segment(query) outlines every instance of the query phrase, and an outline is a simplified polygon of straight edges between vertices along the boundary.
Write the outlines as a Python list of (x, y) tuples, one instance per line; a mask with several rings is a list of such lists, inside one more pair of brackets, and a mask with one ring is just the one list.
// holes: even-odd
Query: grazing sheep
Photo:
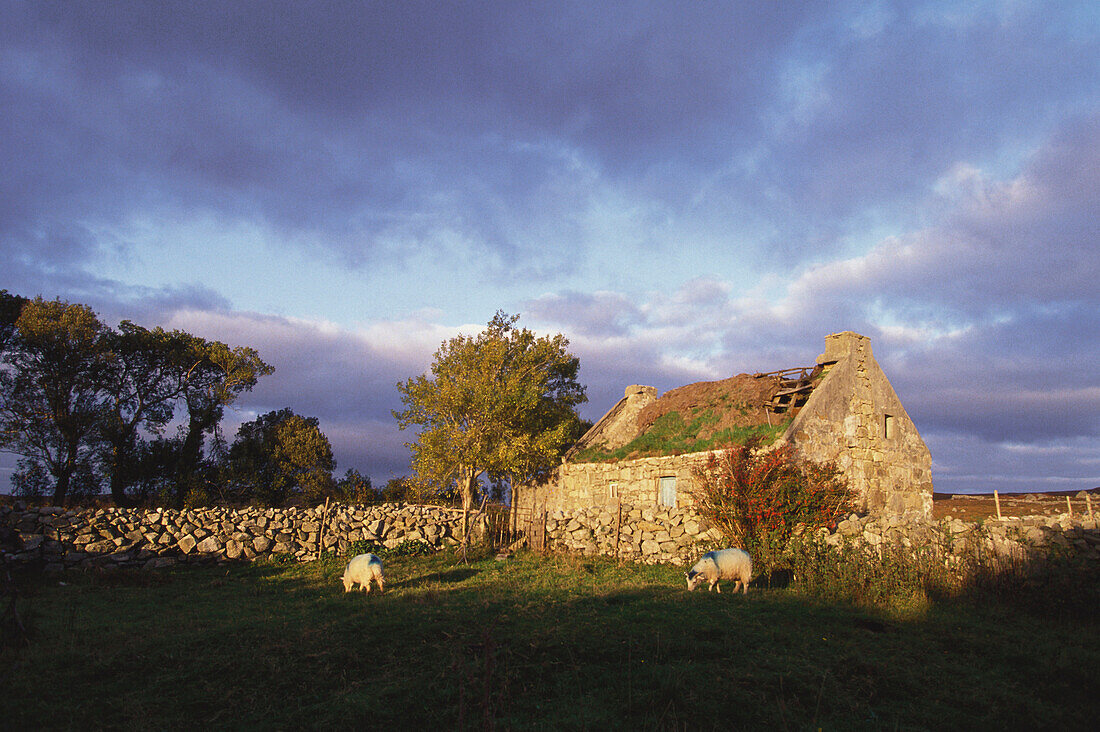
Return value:
[(686, 574), (688, 588), (690, 592), (704, 580), (709, 582), (709, 590), (717, 589), (721, 593), (719, 580), (734, 580), (734, 593), (737, 589), (737, 583), (740, 583), (743, 593), (747, 594), (747, 586), (752, 574), (752, 565), (750, 556), (743, 550), (735, 548), (719, 550), (705, 553)]
[(351, 591), (356, 583), (360, 584), (360, 588), (369, 593), (371, 580), (376, 581), (380, 592), (384, 592), (384, 583), (383, 566), (381, 560), (373, 554), (368, 553), (359, 555), (350, 560), (341, 579), (346, 593)]

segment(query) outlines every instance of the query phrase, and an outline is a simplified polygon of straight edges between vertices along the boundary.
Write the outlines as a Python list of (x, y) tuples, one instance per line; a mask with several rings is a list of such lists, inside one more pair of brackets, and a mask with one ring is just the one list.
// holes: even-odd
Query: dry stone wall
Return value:
[[(252, 507), (236, 509), (218, 507), (195, 509), (66, 509), (55, 507), (26, 507), (18, 503), (13, 506), (0, 506), (0, 528), (6, 529), (1, 547), (6, 560), (17, 563), (43, 561), (48, 571), (76, 567), (131, 567), (154, 568), (189, 562), (248, 560), (279, 554), (292, 555), (301, 561), (315, 557), (319, 548), (344, 554), (353, 541), (376, 541), (391, 548), (403, 542), (419, 540), (437, 547), (456, 544), (461, 534), (461, 510), (442, 507), (390, 504), (371, 506), (331, 506), (326, 516), (322, 507), (278, 509)], [(487, 518), (475, 511), (471, 517), (471, 540), (478, 540), (486, 534)]]
[[(461, 510), (397, 504), (334, 507), (325, 518), (321, 507), (296, 509), (228, 508), (135, 510), (114, 508), (69, 510), (53, 507), (0, 506), (0, 548), (7, 563), (42, 562), (47, 570), (99, 567), (159, 568), (180, 563), (242, 561), (281, 554), (304, 560), (314, 557), (319, 548), (344, 554), (354, 541), (376, 541), (390, 548), (415, 539), (439, 547), (456, 544), (461, 530)], [(819, 530), (826, 545), (855, 544), (874, 547), (890, 544), (906, 547), (940, 546), (957, 554), (978, 549), (1000, 556), (1029, 559), (1054, 550), (1100, 564), (1100, 521), (1081, 515), (1010, 517), (978, 523), (949, 519), (938, 523), (906, 521), (902, 516), (851, 515), (832, 529)], [(630, 561), (688, 565), (709, 549), (724, 545), (721, 534), (693, 510), (623, 502), (620, 513), (618, 504), (554, 510), (545, 516), (547, 546), (552, 550), (595, 556), (616, 556)], [(471, 539), (477, 542), (487, 533), (488, 517), (476, 512), (471, 515)]]
[(1024, 560), (1039, 558), (1048, 553), (1057, 552), (1100, 564), (1100, 521), (1079, 514), (1067, 515), (1008, 517), (976, 523), (953, 518), (934, 523), (928, 522), (909, 523), (899, 516), (858, 516), (854, 514), (839, 522), (835, 530), (821, 529), (820, 534), (827, 545), (835, 547), (847, 543), (871, 547), (894, 545), (910, 548), (933, 546), (942, 548), (946, 554), (958, 555), (976, 550), (991, 556)]
[[(990, 555), (1031, 560), (1052, 550), (1100, 563), (1100, 523), (1096, 519), (1073, 515), (1014, 517), (977, 523), (951, 519), (939, 522), (909, 521), (901, 516), (865, 515), (852, 514), (832, 529), (819, 529), (820, 535), (828, 546), (836, 547), (844, 543), (875, 547), (891, 544), (909, 548), (935, 546), (955, 555), (978, 550)], [(614, 555), (618, 535), (618, 557), (648, 563), (691, 564), (705, 551), (724, 545), (722, 535), (691, 509), (663, 509), (651, 505), (633, 506), (624, 503), (620, 529), (617, 534), (618, 513), (615, 506), (553, 511), (547, 517), (547, 536), (551, 548), (587, 555)]]
[(681, 565), (692, 562), (709, 547), (718, 546), (722, 535), (691, 509), (658, 507), (651, 504), (634, 505), (623, 502), (620, 513), (618, 505), (552, 511), (547, 517), (546, 534), (550, 548), (588, 555), (616, 556), (645, 563), (666, 563)]

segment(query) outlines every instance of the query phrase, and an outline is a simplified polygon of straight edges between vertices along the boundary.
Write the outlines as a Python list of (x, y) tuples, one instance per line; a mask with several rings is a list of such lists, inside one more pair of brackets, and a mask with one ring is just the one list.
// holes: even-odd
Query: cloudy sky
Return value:
[[(581, 413), (596, 419), (634, 382), (666, 389), (699, 380), (813, 363), (827, 333), (852, 329), (871, 337), (875, 353), (931, 449), (937, 491), (1076, 490), (1100, 485), (1100, 10), (1095, 2), (516, 2), (19, 2), (0, 1), (0, 288), (89, 304), (112, 326), (124, 318), (256, 348), (276, 369), (228, 417), (226, 429), (282, 406), (319, 419), (343, 469), (356, 468), (379, 483), (408, 471), (408, 454), (389, 410), (400, 405), (394, 383), (424, 371), (442, 339), (481, 329), (497, 309), (522, 314), (521, 325), (569, 337), (591, 399)], [(15, 460), (2, 456), (0, 484)]]

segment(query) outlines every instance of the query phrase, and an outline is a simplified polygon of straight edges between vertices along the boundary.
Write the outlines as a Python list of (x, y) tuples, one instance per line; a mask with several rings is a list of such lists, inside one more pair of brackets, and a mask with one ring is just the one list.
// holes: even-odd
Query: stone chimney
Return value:
[(625, 388), (624, 397), (629, 401), (643, 400), (647, 403), (654, 401), (657, 397), (657, 389), (651, 386), (637, 385), (631, 385)]
[(865, 357), (871, 355), (870, 338), (851, 331), (844, 331), (825, 336), (826, 345), (825, 352), (817, 357), (816, 363), (824, 365), (837, 362), (860, 351)]

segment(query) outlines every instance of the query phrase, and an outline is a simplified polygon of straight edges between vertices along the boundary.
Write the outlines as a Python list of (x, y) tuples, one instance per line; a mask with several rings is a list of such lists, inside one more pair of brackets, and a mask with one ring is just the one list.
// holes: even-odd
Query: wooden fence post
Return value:
[(539, 513), (539, 554), (546, 553), (548, 541), (547, 543), (547, 509), (543, 509)]
[(999, 500), (999, 493), (995, 488), (994, 495), (997, 514), (998, 520), (1002, 519), (1001, 510)]
[(1067, 510), (1068, 516), (1072, 518), (1073, 514), (1072, 507), (1069, 494), (1066, 496), (1067, 504)]
[(323, 550), (323, 542), (327, 517), (329, 509), (330, 497), (326, 497), (325, 505), (322, 514), (318, 537), (318, 547), (316, 557), (319, 561)]
[(622, 504), (621, 497), (620, 495), (617, 502), (618, 504), (615, 536), (614, 557), (617, 561), (619, 557), (619, 546), (621, 534)]
[(1090, 520), (1095, 522), (1095, 517), (1093, 511), (1090, 494), (1086, 492), (1086, 502), (1087, 508), (1089, 515)]

